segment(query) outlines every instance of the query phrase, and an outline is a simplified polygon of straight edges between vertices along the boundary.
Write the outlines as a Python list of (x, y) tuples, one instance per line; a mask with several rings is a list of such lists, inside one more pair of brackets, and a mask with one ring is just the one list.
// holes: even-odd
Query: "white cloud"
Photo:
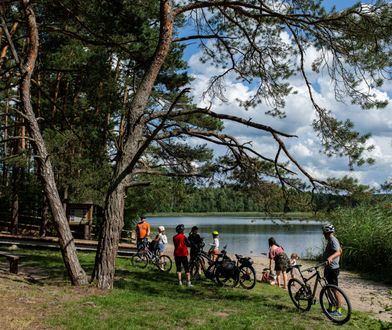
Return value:
[[(371, 133), (372, 137), (368, 143), (375, 145), (375, 149), (369, 156), (375, 158), (376, 164), (372, 166), (365, 166), (352, 171), (348, 170), (348, 160), (343, 158), (329, 158), (319, 152), (321, 148), (319, 139), (313, 131), (311, 125), (315, 118), (315, 112), (309, 98), (307, 87), (300, 75), (291, 78), (290, 82), (295, 87), (296, 93), (288, 96), (286, 100), (286, 110), (287, 117), (283, 119), (277, 119), (265, 114), (268, 108), (264, 103), (253, 109), (245, 110), (239, 106), (237, 99), (244, 99), (252, 94), (252, 87), (240, 83), (230, 76), (226, 82), (225, 89), (228, 102), (214, 101), (213, 110), (217, 112), (232, 114), (263, 124), (271, 126), (277, 130), (298, 136), (299, 138), (285, 139), (288, 149), (296, 158), (302, 166), (315, 176), (324, 179), (328, 177), (340, 177), (347, 175), (357, 178), (361, 183), (373, 185), (379, 184), (387, 179), (392, 171), (392, 107), (391, 103), (384, 109), (362, 110), (359, 106), (351, 104), (348, 99), (346, 103), (337, 102), (335, 98), (334, 87), (329, 76), (325, 72), (319, 73), (311, 72), (311, 64), (318, 55), (314, 48), (310, 48), (306, 54), (305, 68), (310, 77), (310, 81), (315, 87), (312, 91), (317, 102), (322, 106), (332, 111), (339, 120), (351, 119), (354, 123), (357, 130), (362, 133)], [(275, 157), (277, 149), (275, 142), (268, 133), (260, 131), (231, 122), (225, 121), (225, 132), (235, 136), (242, 142), (252, 141), (252, 145), (256, 151), (271, 158)], [(221, 71), (211, 65), (202, 63), (198, 59), (200, 54), (194, 54), (188, 62), (195, 80), (192, 84), (192, 92), (196, 102), (202, 105), (209, 105), (209, 100), (201, 98), (207, 87), (211, 76)], [(392, 89), (392, 82), (387, 82), (381, 88), (373, 90), (378, 96), (391, 102)], [(288, 41), (289, 35), (284, 36)]]

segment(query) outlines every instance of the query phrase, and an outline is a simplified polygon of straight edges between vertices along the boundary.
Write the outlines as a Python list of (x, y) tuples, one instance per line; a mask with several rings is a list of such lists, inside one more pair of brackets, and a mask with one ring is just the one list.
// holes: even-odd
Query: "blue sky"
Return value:
[[(376, 187), (388, 179), (392, 170), (392, 109), (391, 105), (392, 83), (388, 82), (381, 88), (374, 91), (380, 96), (389, 100), (389, 105), (383, 110), (363, 110), (349, 102), (342, 103), (336, 101), (329, 77), (325, 74), (316, 74), (311, 71), (311, 62), (317, 55), (316, 50), (311, 49), (306, 53), (308, 70), (313, 85), (317, 86), (315, 96), (320, 104), (331, 110), (336, 117), (342, 120), (349, 118), (353, 121), (357, 130), (362, 133), (372, 133), (369, 143), (375, 146), (374, 151), (368, 155), (376, 160), (376, 164), (372, 166), (363, 166), (351, 172), (348, 167), (348, 160), (344, 158), (328, 158), (320, 152), (320, 142), (310, 126), (314, 117), (314, 111), (302, 80), (294, 78), (289, 81), (295, 87), (298, 93), (287, 98), (286, 109), (287, 117), (283, 120), (276, 120), (264, 114), (268, 109), (265, 105), (246, 111), (238, 105), (237, 98), (243, 98), (252, 92), (251, 87), (245, 85), (234, 79), (227, 79), (226, 84), (226, 94), (229, 102), (222, 102), (214, 101), (212, 108), (216, 111), (238, 115), (255, 120), (260, 123), (270, 125), (279, 130), (298, 135), (298, 139), (286, 141), (290, 151), (309, 172), (322, 179), (329, 177), (340, 177), (347, 175), (357, 178), (360, 182)], [(215, 72), (215, 67), (199, 62), (200, 54), (196, 44), (187, 48), (185, 58), (188, 62), (191, 73), (195, 79), (192, 84), (192, 92), (195, 99), (200, 105), (207, 104), (201, 97), (206, 88), (209, 79)], [(272, 142), (269, 136), (249, 128), (245, 129), (237, 125), (226, 122), (225, 127), (226, 132), (237, 137), (242, 141), (251, 141), (254, 148), (268, 156), (273, 157), (276, 152), (276, 147)], [(323, 1), (327, 8), (335, 5), (339, 9), (351, 6), (358, 2), (349, 0), (341, 1)], [(221, 148), (214, 147), (218, 153), (223, 152)], [(369, 4), (374, 1), (364, 1)]]

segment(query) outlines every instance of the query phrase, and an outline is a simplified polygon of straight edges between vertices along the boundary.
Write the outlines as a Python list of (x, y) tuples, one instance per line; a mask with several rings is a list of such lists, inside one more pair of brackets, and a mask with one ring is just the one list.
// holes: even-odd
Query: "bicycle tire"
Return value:
[[(349, 321), (351, 317), (352, 308), (348, 297), (342, 289), (335, 285), (327, 284), (320, 292), (320, 303), (323, 313), (333, 322), (339, 324), (343, 324)], [(336, 310), (338, 305), (336, 295), (336, 290), (340, 294), (342, 298), (340, 302), (339, 310)]]
[(166, 255), (162, 255), (158, 257), (156, 265), (160, 271), (165, 272), (170, 272), (170, 271), (172, 268), (172, 261), (170, 257)]
[(239, 274), (238, 267), (236, 266), (232, 273), (228, 273), (224, 270), (222, 266), (218, 266), (216, 269), (215, 274), (215, 278), (219, 286), (233, 287), (237, 286), (237, 285), (239, 281)]
[(134, 267), (141, 268), (141, 269), (146, 268), (149, 262), (149, 260), (145, 253), (139, 252), (138, 252), (131, 257), (131, 262)]
[(288, 283), (288, 289), (290, 297), (296, 308), (302, 311), (309, 311), (311, 307), (312, 303), (311, 293), (310, 288), (300, 281), (294, 278), (295, 279), (290, 279)]
[(239, 269), (239, 284), (244, 288), (249, 290), (250, 289), (254, 288), (254, 287), (256, 283), (256, 273), (253, 267), (249, 266), (240, 266)]

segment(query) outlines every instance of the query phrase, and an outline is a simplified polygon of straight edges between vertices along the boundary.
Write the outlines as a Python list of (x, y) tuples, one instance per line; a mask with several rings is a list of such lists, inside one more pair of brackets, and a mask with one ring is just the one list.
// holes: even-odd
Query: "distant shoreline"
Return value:
[(152, 214), (147, 213), (147, 217), (170, 217), (193, 216), (205, 217), (210, 216), (223, 217), (232, 216), (247, 217), (270, 218), (276, 218), (290, 220), (290, 219), (303, 220), (314, 219), (315, 215), (311, 212), (288, 212), (290, 213), (276, 212), (269, 213), (261, 212), (162, 212), (160, 213), (150, 213)]

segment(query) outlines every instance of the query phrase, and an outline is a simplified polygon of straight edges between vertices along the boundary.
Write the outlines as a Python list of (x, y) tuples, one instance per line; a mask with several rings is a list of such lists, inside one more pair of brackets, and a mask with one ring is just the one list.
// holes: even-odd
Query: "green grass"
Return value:
[[(323, 316), (319, 305), (313, 306), (310, 312), (300, 313), (294, 307), (286, 291), (275, 287), (258, 283), (253, 290), (245, 290), (241, 288), (218, 288), (213, 282), (205, 280), (191, 288), (177, 286), (176, 273), (162, 274), (152, 265), (143, 270), (133, 269), (128, 259), (118, 258), (115, 288), (111, 291), (72, 299), (62, 305), (60, 311), (44, 320), (48, 327), (59, 327), (63, 329), (223, 329), (329, 329), (336, 327)], [(23, 251), (32, 257), (24, 261), (31, 266), (46, 267), (51, 278), (45, 280), (45, 285), (49, 285), (59, 277), (64, 278), (65, 273), (60, 254), (54, 251)], [(389, 325), (375, 320), (363, 313), (354, 312), (350, 322), (338, 329), (386, 329)], [(91, 271), (94, 254), (80, 253), (80, 259), (84, 267)]]

